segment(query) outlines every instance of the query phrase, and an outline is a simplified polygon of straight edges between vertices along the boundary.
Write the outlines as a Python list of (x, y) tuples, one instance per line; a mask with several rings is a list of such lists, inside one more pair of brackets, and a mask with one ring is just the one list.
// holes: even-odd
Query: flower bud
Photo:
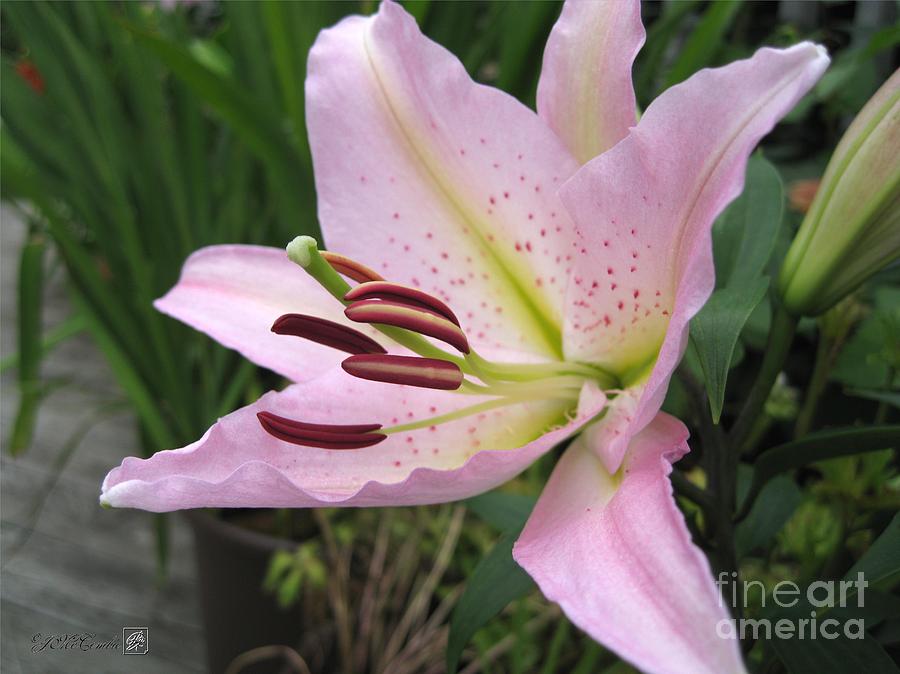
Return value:
[(900, 71), (896, 71), (867, 103), (850, 126), (835, 150), (812, 204), (786, 256), (779, 280), (779, 290), (785, 306), (794, 315), (818, 315), (846, 296), (873, 274), (900, 257)]

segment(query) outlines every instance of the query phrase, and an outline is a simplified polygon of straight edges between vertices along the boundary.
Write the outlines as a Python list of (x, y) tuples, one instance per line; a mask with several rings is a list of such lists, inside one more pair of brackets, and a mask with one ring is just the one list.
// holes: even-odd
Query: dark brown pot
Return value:
[[(273, 595), (263, 591), (262, 585), (272, 553), (280, 549), (292, 549), (295, 544), (287, 540), (246, 529), (202, 511), (185, 511), (193, 532), (195, 541), (195, 555), (206, 644), (208, 669), (213, 674), (222, 674), (235, 657), (251, 649), (274, 644), (296, 646), (301, 636), (302, 620), (299, 604), (287, 610), (278, 605)], [(258, 662), (243, 671), (254, 674), (275, 674), (283, 670), (283, 663), (276, 661)]]

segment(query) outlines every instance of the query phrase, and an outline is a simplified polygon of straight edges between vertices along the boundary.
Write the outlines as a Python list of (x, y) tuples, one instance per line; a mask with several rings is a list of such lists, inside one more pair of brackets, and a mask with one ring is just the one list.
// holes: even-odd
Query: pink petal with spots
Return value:
[(701, 309), (715, 285), (710, 232), (714, 219), (742, 189), (747, 158), (757, 143), (818, 79), (829, 63), (824, 49), (808, 42), (784, 50), (760, 49), (752, 58), (721, 68), (704, 70), (665, 92), (653, 102), (626, 139), (582, 168), (561, 190), (562, 197), (583, 238), (568, 292), (564, 337), (566, 358), (598, 362), (623, 375), (630, 382), (647, 382), (641, 396), (629, 421), (619, 428), (618, 441), (599, 447), (611, 472), (617, 469), (629, 438), (653, 418), (662, 403), (669, 380), (683, 353), (690, 319)]
[(392, 436), (378, 445), (362, 449), (337, 451), (302, 447), (277, 440), (262, 429), (255, 415), (259, 410), (314, 423), (363, 423), (404, 424), (482, 402), (480, 397), (356, 380), (338, 369), (310, 382), (264, 395), (260, 400), (219, 420), (200, 440), (184, 448), (159, 452), (147, 460), (128, 458), (108, 475), (102, 487), (101, 502), (116, 507), (133, 507), (158, 512), (197, 507), (288, 507), (410, 505), (458, 500), (493, 488), (515, 475), (602, 410), (605, 399), (601, 391), (585, 386), (574, 420), (565, 404), (542, 401), (488, 410), (454, 421)]
[(384, 1), (375, 17), (350, 17), (320, 35), (310, 53), (306, 85), (307, 121), (315, 171), (320, 220), (328, 247), (366, 263), (389, 280), (419, 287), (447, 302), (459, 318), (474, 347), (504, 347), (556, 357), (560, 356), (563, 297), (574, 248), (572, 227), (557, 196), (557, 189), (579, 166), (550, 128), (533, 112), (502, 91), (474, 83), (455, 56), (423, 36), (413, 20), (398, 4)]
[(249, 359), (294, 381), (305, 381), (333, 368), (347, 355), (343, 352), (292, 336), (276, 335), (269, 330), (277, 318), (286, 313), (311, 314), (363, 330), (385, 346), (392, 342), (370, 328), (362, 328), (345, 318), (342, 305), (301, 269), (289, 260), (283, 249), (243, 245), (222, 245), (204, 248), (192, 254), (185, 263), (178, 283), (164, 296), (153, 303), (157, 309), (209, 335), (224, 345), (236, 350)]
[(683, 516), (676, 506), (668, 477), (672, 463), (687, 452), (687, 429), (676, 419), (660, 413), (640, 434), (632, 438), (622, 475), (610, 476), (582, 435), (562, 456), (512, 552), (516, 560), (534, 578), (549, 601), (558, 602), (570, 620), (602, 644), (648, 674), (744, 674), (744, 668), (736, 640), (719, 638), (716, 625), (728, 618), (705, 556), (692, 542)]
[(641, 20), (639, 0), (612, 0), (604, 2), (584, 0), (567, 0), (547, 42), (537, 94), (537, 112), (553, 129), (579, 161), (586, 162), (610, 148), (626, 136), (629, 128), (637, 124), (636, 105), (631, 76), (633, 62), (646, 36)]

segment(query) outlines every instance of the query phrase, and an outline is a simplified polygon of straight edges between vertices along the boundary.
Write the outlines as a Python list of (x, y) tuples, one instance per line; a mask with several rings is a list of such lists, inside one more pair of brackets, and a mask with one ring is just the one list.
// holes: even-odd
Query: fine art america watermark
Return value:
[(58, 651), (73, 652), (89, 652), (93, 651), (116, 652), (126, 655), (146, 655), (149, 651), (149, 627), (124, 627), (121, 636), (105, 637), (92, 632), (62, 633), (36, 633), (32, 635), (31, 653), (46, 653)]
[[(822, 639), (831, 640), (843, 637), (850, 639), (865, 639), (865, 623), (863, 618), (847, 617), (841, 619), (828, 615), (832, 609), (863, 609), (865, 602), (865, 590), (869, 585), (863, 573), (858, 573), (856, 580), (840, 580), (816, 581), (803, 588), (791, 581), (780, 581), (768, 595), (765, 587), (761, 581), (736, 581), (736, 573), (721, 572), (716, 581), (720, 594), (720, 605), (730, 602), (731, 607), (748, 606), (751, 593), (758, 589), (762, 599), (761, 608), (773, 608), (779, 615), (775, 617), (724, 619), (719, 621), (716, 628), (718, 637), (725, 639)], [(809, 609), (808, 617), (797, 615), (785, 615), (777, 609), (800, 609), (802, 606)]]

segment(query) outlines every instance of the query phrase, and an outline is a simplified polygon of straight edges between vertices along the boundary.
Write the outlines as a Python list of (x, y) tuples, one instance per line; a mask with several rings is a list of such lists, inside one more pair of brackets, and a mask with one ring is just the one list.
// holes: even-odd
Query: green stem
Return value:
[(692, 501), (701, 508), (706, 516), (714, 512), (716, 506), (709, 493), (689, 480), (683, 473), (678, 470), (674, 470), (671, 474), (671, 480), (676, 493)]
[(742, 450), (751, 430), (762, 412), (772, 388), (788, 354), (796, 329), (797, 319), (788, 313), (780, 304), (774, 315), (764, 356), (755, 382), (743, 408), (729, 434), (729, 443), (734, 450)]
[[(879, 404), (876, 413), (874, 421), (875, 424), (883, 424), (886, 422), (890, 406), (888, 402), (883, 400)], [(889, 391), (892, 388), (894, 379), (896, 375), (896, 371), (894, 367), (890, 366), (888, 368), (885, 389)]]
[(830, 341), (824, 334), (820, 334), (819, 342), (817, 347), (813, 371), (804, 401), (796, 422), (794, 433), (795, 439), (802, 437), (809, 432), (813, 424), (819, 400), (824, 392), (833, 360), (830, 355), (832, 351)]
[[(679, 375), (689, 393), (694, 417), (696, 421), (703, 449), (704, 464), (708, 477), (708, 488), (696, 496), (702, 499), (697, 501), (703, 509), (706, 538), (712, 542), (712, 562), (717, 572), (728, 573), (729, 583), (738, 583), (738, 577), (729, 575), (739, 570), (736, 552), (733, 515), (736, 507), (737, 471), (739, 455), (733, 446), (729, 446), (721, 426), (713, 422), (703, 386), (685, 366), (679, 369)], [(722, 587), (723, 601), (732, 596), (731, 584)], [(684, 489), (685, 485), (672, 480), (677, 489)], [(734, 610), (740, 615), (741, 607), (735, 606)]]

